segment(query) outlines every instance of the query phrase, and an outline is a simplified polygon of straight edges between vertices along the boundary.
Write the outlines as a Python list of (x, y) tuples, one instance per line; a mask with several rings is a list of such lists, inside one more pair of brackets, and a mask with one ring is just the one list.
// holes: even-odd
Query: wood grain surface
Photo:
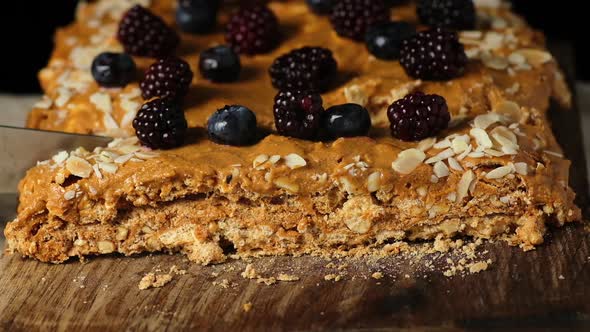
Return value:
[[(49, 265), (8, 255), (0, 258), (0, 331), (64, 330), (145, 331), (215, 330), (220, 331), (354, 330), (412, 330), (431, 331), (544, 330), (589, 331), (590, 326), (590, 236), (583, 223), (550, 231), (545, 244), (528, 253), (501, 243), (486, 243), (477, 250), (493, 262), (486, 272), (445, 277), (439, 267), (448, 257), (426, 257), (420, 261), (394, 256), (378, 260), (348, 259), (335, 261), (336, 265), (345, 264), (342, 269), (326, 266), (330, 261), (315, 257), (283, 257), (254, 259), (252, 263), (262, 275), (271, 276), (284, 272), (298, 276), (301, 280), (293, 282), (281, 282), (268, 286), (239, 276), (247, 264), (241, 260), (207, 267), (191, 264), (179, 255), (145, 255), (126, 258), (115, 256), (94, 258), (85, 263), (74, 261), (61, 265)], [(588, 216), (588, 188), (578, 111), (552, 111), (556, 134), (572, 162), (571, 183), (578, 194), (578, 203)], [(188, 272), (184, 275), (177, 275), (165, 287), (140, 291), (137, 284), (145, 274), (158, 269), (166, 271), (174, 265)], [(342, 275), (342, 281), (325, 280), (325, 275)], [(377, 271), (383, 272), (383, 279), (371, 279), (371, 274)], [(431, 268), (423, 269), (424, 261), (434, 261)], [(252, 304), (249, 311), (244, 310), (244, 304)]]

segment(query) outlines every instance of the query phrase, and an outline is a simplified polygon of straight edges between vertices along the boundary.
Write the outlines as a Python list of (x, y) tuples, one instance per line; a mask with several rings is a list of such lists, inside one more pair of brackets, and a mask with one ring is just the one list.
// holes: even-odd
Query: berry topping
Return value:
[(420, 92), (416, 92), (408, 95), (403, 98), (396, 101), (388, 108), (387, 115), (391, 124), (390, 128), (393, 136), (405, 141), (416, 141), (436, 135), (441, 131), (447, 128), (450, 118), (446, 101), (444, 98), (438, 95), (427, 95)]
[(475, 28), (476, 18), (476, 13), (473, 0), (417, 0), (417, 13), (422, 23), (432, 26), (439, 26), (459, 30), (466, 30)]
[(219, 7), (219, 0), (179, 0), (176, 12), (176, 23), (181, 30), (188, 33), (205, 33), (211, 31), (215, 25), (216, 21), (217, 11)]
[(323, 92), (327, 90), (336, 77), (338, 65), (329, 49), (318, 47), (304, 47), (292, 51), (277, 58), (273, 63), (269, 70), (273, 86), (280, 90), (292, 90), (315, 91)]
[(239, 146), (249, 145), (255, 143), (257, 136), (257, 123), (255, 114), (249, 109), (243, 106), (237, 105), (230, 105), (218, 110), (209, 118), (207, 126), (209, 139), (220, 144)]
[(400, 62), (407, 74), (416, 78), (431, 80), (448, 80), (460, 76), (463, 72), (468, 60), (463, 45), (459, 42), (458, 37), (456, 32), (449, 31), (439, 27), (434, 29), (421, 32), (413, 37), (403, 41), (400, 57)]
[(270, 9), (262, 5), (255, 5), (253, 6), (243, 7), (237, 10), (230, 18), (226, 28), (226, 41), (233, 47), (236, 52), (251, 55), (256, 54), (265, 53), (273, 49), (276, 45), (279, 39), (279, 26), (277, 17)]
[(141, 107), (133, 121), (133, 128), (135, 129), (136, 135), (142, 144), (153, 149), (170, 149), (182, 145), (187, 127), (187, 123), (183, 111), (178, 107), (176, 103), (168, 99), (156, 99), (146, 103)]
[(136, 74), (136, 66), (132, 57), (124, 53), (119, 53), (103, 52), (97, 56), (92, 62), (91, 71), (95, 80), (100, 86), (107, 87), (123, 87), (134, 79)]
[(306, 1), (308, 5), (312, 10), (314, 12), (317, 14), (322, 15), (330, 14), (334, 3), (337, 0), (306, 0)]
[(330, 138), (345, 137), (366, 136), (371, 126), (371, 120), (368, 111), (363, 107), (357, 104), (353, 104), (349, 103), (328, 108), (323, 116), (322, 126)]
[(142, 95), (145, 100), (155, 97), (167, 98), (179, 100), (186, 95), (190, 86), (193, 76), (193, 74), (187, 62), (179, 58), (173, 57), (159, 59), (148, 68), (144, 78), (140, 85)]
[(293, 91), (282, 91), (277, 94), (275, 101), (273, 110), (276, 128), (281, 135), (289, 136), (304, 139), (314, 139), (316, 136), (320, 127), (321, 117), (324, 110), (322, 104), (321, 95), (310, 92)]
[(334, 4), (331, 15), (331, 23), (338, 34), (343, 37), (350, 38), (355, 40), (362, 41), (368, 28), (374, 25), (388, 21), (390, 16), (388, 8), (382, 0), (339, 0)]
[(135, 5), (124, 14), (119, 24), (117, 35), (118, 40), (122, 43), (126, 52), (130, 54), (139, 56), (160, 57), (165, 56), (173, 52), (179, 42), (179, 38), (176, 32), (172, 29), (160, 18), (147, 9), (139, 5)]
[(400, 50), (402, 45), (402, 41), (416, 34), (416, 30), (412, 25), (405, 22), (387, 22), (371, 27), (365, 36), (365, 40), (367, 48), (371, 54), (380, 59), (389, 60), (398, 59), (400, 56)]
[(232, 82), (238, 80), (241, 69), (240, 57), (229, 47), (224, 45), (220, 45), (203, 51), (200, 55), (199, 68), (202, 76), (214, 82)]

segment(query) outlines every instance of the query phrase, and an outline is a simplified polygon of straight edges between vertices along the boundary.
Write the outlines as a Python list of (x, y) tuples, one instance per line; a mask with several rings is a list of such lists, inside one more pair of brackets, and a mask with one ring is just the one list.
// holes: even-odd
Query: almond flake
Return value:
[(138, 151), (134, 153), (137, 158), (143, 159), (145, 160), (154, 158), (158, 156), (159, 154), (155, 152), (151, 151)]
[(501, 149), (504, 154), (509, 155), (516, 155), (518, 154), (518, 150), (515, 148), (511, 146), (503, 146), (502, 149)]
[(76, 196), (76, 192), (74, 190), (70, 190), (66, 192), (65, 192), (63, 197), (64, 197), (65, 200), (71, 200), (75, 198)]
[(459, 154), (463, 152), (468, 149), (470, 138), (469, 140), (469, 136), (465, 135), (466, 136), (460, 136), (452, 140), (451, 147), (452, 148), (455, 154)]
[(295, 169), (303, 167), (307, 165), (307, 163), (304, 158), (303, 158), (297, 154), (293, 153), (290, 154), (284, 157), (285, 161), (285, 164), (291, 169)]
[(396, 160), (392, 164), (392, 168), (397, 172), (403, 174), (409, 174), (419, 166), (423, 162), (426, 157), (425, 153), (417, 149), (412, 148), (400, 152)]
[(433, 147), (436, 143), (436, 138), (432, 137), (429, 137), (419, 142), (417, 148), (418, 149), (424, 152), (428, 150)]
[(44, 95), (41, 101), (38, 101), (38, 102), (34, 104), (34, 108), (44, 109), (48, 109), (52, 106), (53, 102), (48, 96)]
[(449, 167), (454, 170), (459, 171), (463, 171), (463, 169), (461, 165), (455, 158), (451, 157), (450, 156), (447, 160), (449, 164)]
[(513, 164), (516, 172), (517, 173), (521, 175), (525, 175), (525, 177), (528, 173), (528, 165), (524, 162), (518, 162)]
[(92, 168), (93, 170), (95, 175), (99, 180), (103, 178), (102, 173), (100, 172), (98, 164), (94, 164), (93, 166), (92, 164)]
[(479, 147), (488, 148), (492, 148), (493, 144), (485, 130), (478, 128), (472, 128), (470, 131), (470, 135), (475, 139)]
[(507, 127), (503, 126), (499, 126), (495, 128), (491, 131), (491, 133), (492, 137), (502, 146), (510, 146), (516, 148), (518, 147), (518, 141), (516, 135), (510, 130)]
[(451, 143), (450, 139), (446, 138), (446, 139), (440, 141), (433, 145), (434, 148), (437, 149), (445, 149), (451, 147)]
[(484, 114), (480, 115), (479, 115), (475, 117), (474, 122), (475, 127), (478, 128), (485, 130), (486, 129), (491, 125), (495, 123), (500, 121), (500, 117), (499, 114), (492, 112)]
[(452, 192), (447, 195), (447, 199), (452, 202), (455, 202), (457, 198), (457, 194), (454, 192)]
[(368, 176), (367, 181), (367, 188), (370, 193), (375, 192), (379, 190), (380, 188), (381, 177), (381, 173), (379, 172), (373, 172)]
[(520, 53), (514, 52), (508, 56), (508, 62), (513, 65), (521, 65), (525, 63), (527, 61), (524, 55), (523, 55)]
[(469, 144), (466, 150), (459, 155), (457, 156), (457, 160), (461, 161), (462, 160), (471, 153), (472, 149), (472, 145), (470, 144)]
[(517, 51), (520, 54), (524, 56), (529, 64), (535, 67), (538, 67), (552, 60), (553, 58), (551, 54), (545, 51), (537, 49), (522, 49)]
[(103, 112), (112, 113), (112, 104), (111, 97), (110, 95), (106, 93), (96, 92), (90, 96), (90, 102), (95, 105), (97, 109)]
[(281, 156), (279, 155), (272, 155), (268, 160), (268, 162), (274, 165), (275, 164), (281, 159)]
[(55, 101), (55, 103), (57, 107), (62, 107), (66, 105), (66, 103), (70, 100), (73, 95), (72, 93), (69, 89), (65, 88), (59, 88), (58, 91), (58, 96)]
[(439, 161), (435, 163), (433, 169), (434, 173), (438, 178), (442, 178), (448, 176), (450, 173), (449, 169), (445, 163), (441, 161)]
[(52, 159), (56, 164), (60, 164), (69, 158), (69, 153), (66, 151), (60, 151), (60, 152), (53, 156)]
[(91, 174), (93, 172), (92, 165), (86, 160), (76, 156), (70, 156), (66, 162), (66, 169), (72, 174), (81, 178), (88, 178)]
[(481, 158), (485, 156), (484, 152), (475, 151), (470, 153), (467, 156), (471, 158)]
[(98, 165), (100, 169), (108, 173), (113, 174), (118, 170), (118, 166), (115, 164), (107, 162), (99, 162)]
[(491, 149), (485, 149), (484, 152), (486, 154), (493, 157), (501, 157), (505, 155), (503, 152), (497, 150)]
[(130, 159), (134, 157), (134, 155), (133, 153), (129, 153), (129, 154), (122, 155), (114, 159), (114, 162), (117, 164), (123, 164), (130, 160)]
[(519, 122), (521, 118), (521, 114), (520, 107), (517, 103), (510, 101), (503, 101), (493, 106), (493, 112), (497, 113), (503, 116), (507, 119), (512, 122)]
[(548, 150), (544, 150), (543, 152), (549, 155), (560, 158), (564, 158), (563, 154), (556, 152)]
[(269, 157), (269, 156), (265, 154), (261, 154), (257, 156), (256, 156), (253, 161), (253, 168), (257, 168), (261, 165), (268, 161)]
[(450, 148), (445, 150), (444, 150), (432, 157), (425, 161), (426, 164), (430, 164), (438, 162), (449, 158), (455, 155), (454, 150)]
[(288, 178), (286, 177), (280, 177), (276, 179), (273, 182), (277, 187), (288, 191), (289, 192), (294, 193), (298, 193), (299, 191), (299, 185)]
[(432, 174), (430, 179), (431, 183), (435, 183), (434, 184), (439, 182), (439, 178), (436, 175)]
[(484, 176), (488, 179), (500, 179), (509, 174), (513, 173), (514, 171), (514, 166), (512, 165), (507, 165), (505, 166), (501, 166), (491, 171)]
[(457, 193), (457, 198), (456, 196), (457, 201), (461, 202), (467, 195), (471, 186), (475, 179), (475, 174), (470, 170), (469, 170), (463, 174), (458, 184)]
[(508, 68), (508, 62), (505, 58), (494, 56), (491, 56), (487, 57), (482, 57), (482, 61), (486, 67), (496, 70), (504, 70)]

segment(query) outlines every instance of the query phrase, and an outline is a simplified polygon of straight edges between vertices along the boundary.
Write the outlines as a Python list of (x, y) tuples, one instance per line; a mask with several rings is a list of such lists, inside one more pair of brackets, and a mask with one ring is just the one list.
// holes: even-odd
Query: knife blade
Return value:
[(112, 140), (111, 138), (98, 136), (74, 134), (6, 126), (0, 125), (0, 194), (7, 193), (16, 193), (18, 183), (28, 169), (35, 165), (37, 161), (46, 160), (50, 158), (57, 153), (64, 150), (68, 151), (81, 147), (91, 150), (98, 146), (103, 146)]

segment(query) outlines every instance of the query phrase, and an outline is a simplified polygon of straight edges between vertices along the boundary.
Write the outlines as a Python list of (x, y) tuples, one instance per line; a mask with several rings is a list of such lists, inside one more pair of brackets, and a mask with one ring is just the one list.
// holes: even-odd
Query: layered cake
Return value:
[(31, 168), (20, 184), (19, 214), (5, 229), (9, 251), (46, 262), (61, 263), (73, 257), (115, 253), (128, 254), (163, 251), (184, 253), (192, 261), (203, 264), (222, 262), (229, 256), (328, 254), (384, 246), (394, 242), (458, 237), (501, 238), (528, 251), (542, 243), (548, 224), (561, 225), (581, 219), (580, 209), (573, 204), (575, 194), (568, 185), (569, 164), (555, 140), (547, 115), (551, 98), (567, 107), (572, 99), (556, 61), (545, 48), (543, 35), (530, 27), (502, 1), (420, 0), (415, 2), (362, 0), (300, 1), (236, 4), (213, 1), (142, 1), (99, 0), (80, 3), (75, 23), (57, 31), (52, 59), (39, 75), (45, 95), (28, 116), (28, 127), (115, 137), (110, 145), (92, 150), (63, 151)]

